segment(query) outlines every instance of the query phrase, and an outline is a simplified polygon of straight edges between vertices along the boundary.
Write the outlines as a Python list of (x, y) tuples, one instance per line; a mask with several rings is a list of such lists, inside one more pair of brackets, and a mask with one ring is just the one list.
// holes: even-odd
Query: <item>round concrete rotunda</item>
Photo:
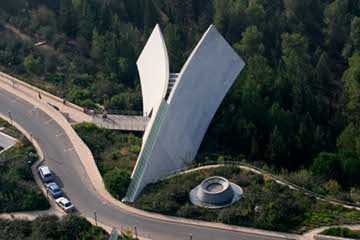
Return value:
[(200, 185), (191, 190), (190, 195), (190, 200), (193, 204), (201, 207), (210, 208), (223, 208), (231, 205), (240, 199), (243, 192), (242, 188), (235, 184), (230, 182), (226, 179), (222, 177), (218, 176), (214, 176), (206, 179), (202, 181)]

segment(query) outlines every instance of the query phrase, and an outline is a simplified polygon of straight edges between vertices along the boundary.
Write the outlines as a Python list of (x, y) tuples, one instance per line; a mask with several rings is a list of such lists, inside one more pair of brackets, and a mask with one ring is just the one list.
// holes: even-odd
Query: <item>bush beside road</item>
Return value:
[(127, 188), (130, 181), (130, 177), (132, 170), (135, 165), (141, 144), (141, 138), (131, 133), (126, 133), (118, 131), (104, 129), (96, 127), (94, 124), (86, 123), (74, 125), (74, 127), (77, 133), (88, 146), (92, 152), (95, 160), (100, 172), (103, 177), (106, 188), (114, 197), (120, 200), (123, 198), (126, 193)]
[(22, 220), (0, 220), (0, 240), (15, 239), (31, 239), (46, 240), (50, 239), (55, 240), (71, 240), (75, 239), (90, 240), (104, 240), (108, 239), (108, 234), (103, 229), (94, 226), (85, 219), (75, 215), (68, 215), (61, 219), (55, 216), (45, 216), (36, 218), (34, 221)]
[(332, 236), (345, 238), (360, 239), (360, 231), (356, 231), (349, 228), (339, 227), (332, 227), (334, 228), (330, 228), (325, 230), (320, 234), (325, 235)]
[(37, 161), (38, 157), (33, 147), (27, 139), (13, 127), (6, 122), (0, 119), (0, 126), (5, 127), (4, 133), (5, 132), (19, 139), (19, 143), (10, 149), (0, 155), (0, 161), (1, 165), (0, 170), (0, 213), (9, 212), (25, 211), (42, 210), (49, 209), (50, 205), (36, 184), (32, 174), (31, 167), (34, 162)]

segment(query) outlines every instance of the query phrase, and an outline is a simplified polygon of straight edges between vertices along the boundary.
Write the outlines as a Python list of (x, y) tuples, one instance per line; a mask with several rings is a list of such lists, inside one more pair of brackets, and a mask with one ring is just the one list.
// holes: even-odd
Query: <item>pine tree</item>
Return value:
[(243, 56), (248, 59), (252, 56), (259, 55), (263, 55), (264, 53), (265, 48), (262, 42), (263, 36), (256, 26), (249, 26), (242, 35), (242, 38), (240, 42), (234, 45), (235, 49), (237, 49), (241, 54)]
[(311, 96), (309, 84), (309, 74), (312, 71), (310, 63), (310, 57), (308, 53), (308, 44), (305, 38), (300, 34), (290, 34), (286, 33), (282, 35), (282, 50), (283, 54), (282, 59), (284, 63), (285, 67), (285, 77), (292, 87), (292, 106), (293, 110), (297, 113), (301, 113), (305, 111), (310, 104)]
[(105, 49), (105, 40), (103, 35), (99, 34), (96, 28), (94, 28), (92, 36), (91, 52), (90, 53), (91, 57), (97, 60), (101, 60), (103, 58), (103, 54)]
[(326, 25), (325, 32), (326, 37), (327, 45), (330, 50), (332, 54), (339, 55), (337, 53), (341, 51), (344, 47), (349, 29), (349, 19), (348, 14), (349, 0), (335, 0), (326, 7), (325, 12), (325, 16), (324, 21)]
[(73, 37), (76, 35), (77, 29), (77, 23), (76, 14), (72, 4), (72, 0), (60, 0), (59, 19), (59, 27), (69, 36)]
[(217, 28), (222, 32), (227, 32), (227, 30), (229, 19), (229, 1), (227, 0), (215, 0), (214, 3), (214, 22)]
[(171, 67), (172, 71), (180, 71), (181, 66), (182, 62), (182, 53), (181, 48), (182, 50), (183, 46), (181, 39), (180, 32), (177, 26), (173, 24), (170, 23), (166, 25), (164, 32), (164, 36), (168, 49), (170, 60), (171, 64), (172, 63)]
[(289, 152), (288, 147), (283, 136), (282, 135), (277, 126), (276, 125), (270, 137), (268, 148), (268, 155), (271, 162), (273, 164), (280, 166), (290, 166), (290, 163), (288, 158), (289, 156)]
[(344, 73), (342, 79), (344, 83), (344, 87), (346, 100), (346, 112), (349, 119), (356, 122), (360, 123), (360, 54), (356, 54), (349, 59), (349, 67)]
[(144, 4), (144, 29), (146, 33), (149, 33), (154, 27), (157, 23), (157, 13), (154, 5), (153, 0), (146, 0)]

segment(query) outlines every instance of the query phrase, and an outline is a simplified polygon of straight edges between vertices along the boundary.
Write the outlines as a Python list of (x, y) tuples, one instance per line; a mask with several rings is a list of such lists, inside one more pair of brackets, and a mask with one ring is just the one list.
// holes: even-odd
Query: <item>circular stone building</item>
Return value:
[(191, 190), (190, 195), (190, 200), (193, 204), (201, 207), (210, 208), (221, 208), (229, 206), (235, 202), (239, 200), (243, 192), (242, 188), (235, 184), (230, 182), (226, 179), (222, 177), (218, 176), (214, 176), (206, 179), (202, 181), (200, 185)]

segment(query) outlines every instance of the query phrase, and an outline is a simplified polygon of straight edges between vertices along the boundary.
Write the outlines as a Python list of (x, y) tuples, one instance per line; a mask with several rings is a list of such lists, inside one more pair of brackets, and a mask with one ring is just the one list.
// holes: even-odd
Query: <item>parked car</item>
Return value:
[(50, 169), (48, 166), (43, 165), (38, 168), (39, 174), (41, 178), (41, 179), (44, 183), (48, 183), (52, 181), (53, 181), (53, 177)]
[(66, 212), (70, 212), (74, 210), (74, 207), (72, 203), (68, 199), (64, 197), (61, 197), (55, 200), (58, 205)]
[(58, 185), (54, 182), (51, 182), (47, 184), (46, 185), (47, 190), (54, 199), (56, 199), (64, 195), (63, 194), (63, 193)]

